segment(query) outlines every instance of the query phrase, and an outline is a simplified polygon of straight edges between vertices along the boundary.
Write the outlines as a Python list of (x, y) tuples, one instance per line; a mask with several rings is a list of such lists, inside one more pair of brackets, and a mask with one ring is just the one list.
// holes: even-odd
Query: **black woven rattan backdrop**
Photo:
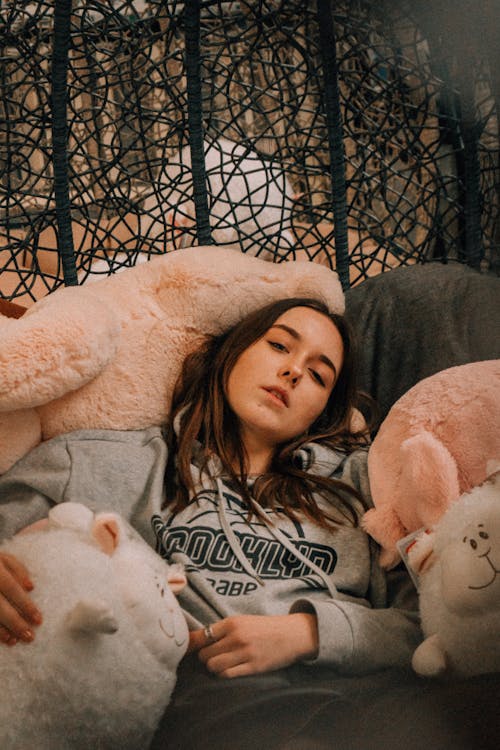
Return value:
[(302, 256), (336, 267), (345, 286), (397, 265), (436, 259), (455, 259), (497, 274), (500, 263), (498, 109), (497, 1), (357, 0), (243, 0), (234, 3), (215, 0), (109, 0), (105, 2), (1, 0), (0, 5), (0, 296), (27, 304), (63, 283), (72, 284), (189, 244), (230, 243), (247, 252), (276, 261)]

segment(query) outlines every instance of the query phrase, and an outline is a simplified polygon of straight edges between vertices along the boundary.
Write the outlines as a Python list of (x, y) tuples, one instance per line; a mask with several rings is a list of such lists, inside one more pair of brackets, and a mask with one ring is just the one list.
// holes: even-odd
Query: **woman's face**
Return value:
[(242, 440), (251, 462), (254, 454), (267, 452), (269, 458), (280, 443), (286, 442), (304, 433), (324, 410), (343, 363), (343, 344), (341, 336), (333, 322), (319, 311), (306, 307), (292, 308), (281, 315), (267, 332), (240, 355), (228, 378), (227, 397), (229, 405), (239, 422)]

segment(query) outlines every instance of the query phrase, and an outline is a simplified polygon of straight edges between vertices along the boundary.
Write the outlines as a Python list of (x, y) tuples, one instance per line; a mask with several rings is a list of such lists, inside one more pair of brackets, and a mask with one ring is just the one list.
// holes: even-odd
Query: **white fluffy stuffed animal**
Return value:
[[(293, 204), (293, 192), (286, 175), (276, 161), (262, 156), (254, 150), (221, 137), (204, 144), (206, 176), (210, 204), (210, 222), (212, 241), (218, 245), (232, 243), (239, 244), (240, 249), (270, 260), (276, 253), (283, 257), (290, 255), (296, 243), (291, 226), (291, 211)], [(152, 196), (146, 198), (143, 208), (144, 215), (141, 219), (141, 231), (150, 237), (159, 231), (163, 234), (163, 225), (166, 205), (173, 208), (167, 213), (167, 225), (172, 227), (177, 247), (182, 247), (184, 242), (192, 242), (185, 230), (194, 230), (196, 220), (193, 198), (193, 183), (190, 150), (187, 145), (168, 163), (160, 176), (159, 187)]]
[(409, 552), (410, 563), (419, 574), (419, 594), (422, 627), (426, 638), (415, 651), (412, 662), (415, 672), (425, 676), (434, 676), (447, 672), (469, 675), (500, 670), (500, 470), (479, 486), (463, 495), (453, 503), (431, 532), (422, 535)]
[(147, 747), (175, 683), (177, 666), (188, 646), (188, 633), (185, 619), (172, 591), (182, 588), (185, 582), (183, 572), (170, 567), (116, 514), (93, 514), (85, 505), (65, 502), (53, 508), (45, 525), (36, 524), (3, 544), (0, 549), (16, 556), (27, 566), (34, 584), (33, 599), (44, 617), (32, 643), (1, 648), (0, 683), (2, 687), (0, 706), (0, 747), (4, 750), (82, 750), (87, 748), (141, 750)]

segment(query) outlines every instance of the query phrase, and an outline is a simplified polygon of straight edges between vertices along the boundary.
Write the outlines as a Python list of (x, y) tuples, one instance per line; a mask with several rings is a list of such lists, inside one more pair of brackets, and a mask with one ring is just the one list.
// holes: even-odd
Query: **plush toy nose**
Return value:
[(187, 583), (187, 579), (183, 569), (178, 563), (173, 565), (169, 566), (167, 577), (168, 582), (171, 589), (174, 594), (178, 594), (185, 586)]

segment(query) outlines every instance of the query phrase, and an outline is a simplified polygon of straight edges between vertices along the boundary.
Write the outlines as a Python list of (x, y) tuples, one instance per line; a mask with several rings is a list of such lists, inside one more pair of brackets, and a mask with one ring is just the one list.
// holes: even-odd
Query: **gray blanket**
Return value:
[(444, 265), (433, 263), (423, 266), (402, 267), (369, 279), (346, 293), (346, 314), (358, 333), (361, 359), (360, 385), (378, 401), (382, 419), (396, 400), (418, 381), (434, 373), (449, 367), (475, 361), (500, 358), (500, 279), (479, 273), (462, 265)]

